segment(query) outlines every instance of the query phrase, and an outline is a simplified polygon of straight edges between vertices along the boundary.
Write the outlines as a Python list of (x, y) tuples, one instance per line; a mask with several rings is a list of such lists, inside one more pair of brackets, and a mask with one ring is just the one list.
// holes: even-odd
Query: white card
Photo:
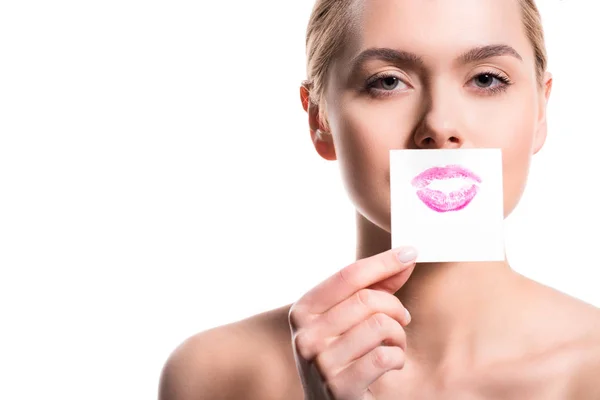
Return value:
[(501, 149), (410, 149), (410, 150), (390, 150), (391, 235), (393, 248), (408, 245), (414, 246), (418, 252), (417, 262), (501, 261), (505, 259), (504, 244), (504, 227), (502, 161)]

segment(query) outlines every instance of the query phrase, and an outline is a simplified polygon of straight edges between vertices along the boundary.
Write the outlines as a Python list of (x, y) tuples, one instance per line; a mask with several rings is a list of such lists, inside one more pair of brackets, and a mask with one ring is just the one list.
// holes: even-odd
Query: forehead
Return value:
[(473, 47), (494, 44), (505, 44), (513, 47), (524, 56), (532, 56), (528, 52), (530, 46), (524, 28), (519, 0), (359, 0), (356, 10), (356, 17), (353, 34), (346, 51), (352, 56), (367, 48), (376, 47), (394, 48), (415, 53), (433, 61), (441, 60), (445, 57), (454, 57), (458, 54)]

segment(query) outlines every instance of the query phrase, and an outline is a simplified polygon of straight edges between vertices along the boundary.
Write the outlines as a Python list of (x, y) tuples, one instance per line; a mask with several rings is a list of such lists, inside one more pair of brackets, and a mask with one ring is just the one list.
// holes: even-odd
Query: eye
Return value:
[(403, 91), (410, 87), (400, 78), (394, 75), (388, 73), (384, 73), (373, 77), (367, 82), (367, 91), (371, 94), (375, 96), (383, 96), (392, 95), (399, 92)]
[(494, 80), (499, 80), (497, 77), (491, 74), (480, 74), (474, 78), (475, 82), (476, 85), (481, 88), (488, 88), (492, 86), (494, 82)]
[(385, 77), (381, 79), (381, 85), (383, 89), (387, 90), (391, 90), (395, 89), (400, 82), (399, 78), (394, 77), (390, 76), (389, 77)]
[(508, 76), (495, 72), (490, 72), (481, 73), (472, 78), (471, 81), (474, 85), (476, 90), (484, 94), (493, 94), (501, 92), (506, 90), (512, 83), (512, 82)]

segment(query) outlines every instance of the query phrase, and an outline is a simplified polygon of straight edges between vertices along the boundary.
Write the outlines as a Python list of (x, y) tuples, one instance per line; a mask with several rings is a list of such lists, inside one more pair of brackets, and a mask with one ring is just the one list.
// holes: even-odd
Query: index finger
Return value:
[(409, 268), (414, 265), (417, 253), (416, 249), (409, 247), (393, 249), (359, 260), (345, 267), (310, 290), (298, 301), (309, 313), (314, 314), (323, 313), (360, 290), (397, 274)]

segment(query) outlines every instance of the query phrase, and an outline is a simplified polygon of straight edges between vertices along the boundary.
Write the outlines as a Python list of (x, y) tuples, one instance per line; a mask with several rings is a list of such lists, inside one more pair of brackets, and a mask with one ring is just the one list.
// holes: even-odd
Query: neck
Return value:
[[(506, 261), (498, 262), (432, 263), (418, 263), (405, 285), (395, 295), (409, 311), (412, 317), (411, 323), (405, 328), (409, 345), (408, 355), (412, 354), (423, 362), (436, 365), (443, 364), (470, 363), (481, 355), (477, 344), (495, 338), (505, 330), (502, 325), (503, 316), (509, 314), (515, 303), (509, 290), (513, 290), (519, 275), (512, 270)], [(391, 235), (357, 213), (357, 260), (391, 249)], [(482, 349), (491, 347), (482, 345)]]

